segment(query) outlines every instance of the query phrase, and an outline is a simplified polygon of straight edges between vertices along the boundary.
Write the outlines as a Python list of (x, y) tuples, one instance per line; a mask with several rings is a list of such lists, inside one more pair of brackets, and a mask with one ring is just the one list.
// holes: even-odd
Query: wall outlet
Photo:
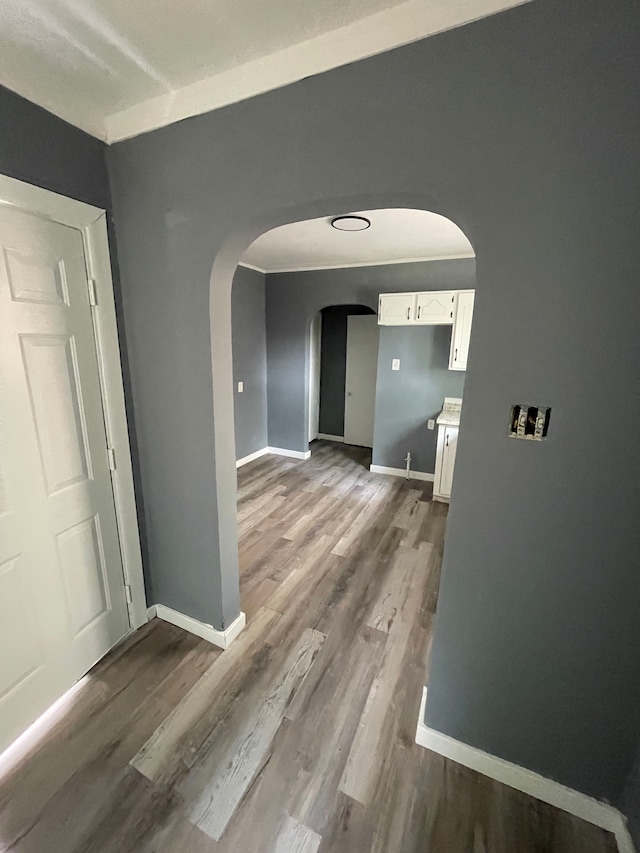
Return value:
[(399, 371), (400, 369), (400, 360), (396, 358), (392, 360), (392, 370), (395, 371)]
[(435, 420), (433, 419), (429, 419), (427, 423), (427, 428), (430, 430), (434, 430), (435, 428)]
[(243, 381), (238, 381), (237, 385), (237, 389), (239, 393), (243, 393), (244, 389), (244, 385)]

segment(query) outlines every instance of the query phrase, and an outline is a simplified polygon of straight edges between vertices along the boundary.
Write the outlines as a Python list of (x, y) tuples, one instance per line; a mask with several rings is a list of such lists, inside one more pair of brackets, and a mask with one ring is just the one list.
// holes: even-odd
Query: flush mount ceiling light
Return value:
[(362, 216), (352, 215), (337, 216), (331, 220), (331, 226), (337, 230), (346, 231), (360, 231), (368, 229), (371, 225), (370, 220)]

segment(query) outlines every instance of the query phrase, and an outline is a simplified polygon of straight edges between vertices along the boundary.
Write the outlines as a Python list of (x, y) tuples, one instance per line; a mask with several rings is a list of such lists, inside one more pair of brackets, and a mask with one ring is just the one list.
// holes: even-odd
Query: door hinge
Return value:
[(111, 446), (107, 448), (108, 461), (109, 467), (112, 472), (116, 470), (116, 463), (115, 450)]
[(91, 278), (88, 278), (88, 286), (89, 302), (90, 306), (94, 306), (98, 305), (97, 300), (96, 286), (95, 279)]
[(125, 584), (125, 592), (126, 600), (128, 605), (132, 605), (133, 603), (133, 599), (131, 587), (129, 584)]

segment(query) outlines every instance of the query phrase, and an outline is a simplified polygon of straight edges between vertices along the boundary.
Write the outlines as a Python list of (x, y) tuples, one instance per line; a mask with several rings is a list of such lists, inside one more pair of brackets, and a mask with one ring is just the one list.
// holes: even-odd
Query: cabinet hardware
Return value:
[(418, 307), (417, 318), (420, 319), (421, 307), (421, 306)]
[(458, 348), (455, 348), (454, 355), (454, 361), (457, 361), (458, 357)]
[(448, 448), (449, 444), (449, 435), (446, 436), (446, 441), (445, 443)]
[(407, 319), (410, 319), (410, 307), (408, 307), (407, 310)]

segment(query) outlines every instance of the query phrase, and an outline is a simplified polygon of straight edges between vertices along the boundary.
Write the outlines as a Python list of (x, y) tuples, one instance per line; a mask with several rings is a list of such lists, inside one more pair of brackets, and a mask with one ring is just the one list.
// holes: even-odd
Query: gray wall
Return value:
[(378, 297), (381, 292), (392, 292), (473, 288), (476, 284), (474, 259), (455, 260), (285, 273), (267, 275), (267, 343), (268, 365), (269, 445), (301, 451), (307, 450), (308, 340), (309, 323), (316, 312), (330, 305), (360, 304), (377, 312)]
[[(435, 473), (436, 432), (427, 430), (427, 419), (436, 417), (442, 408), (444, 396), (463, 397), (465, 373), (448, 370), (452, 326), (398, 327), (381, 327), (379, 343), (373, 457), (373, 464), (404, 469), (407, 452), (411, 452), (411, 466), (414, 471)], [(400, 371), (392, 371), (391, 365), (394, 358), (400, 358)]]
[[(239, 266), (234, 276), (232, 291), (232, 332), (236, 460), (267, 447), (267, 437), (266, 333), (265, 316), (265, 275), (254, 270)], [(237, 389), (238, 380), (244, 382), (244, 391), (240, 394)]]
[[(240, 253), (259, 233), (288, 221), (378, 206), (424, 206), (454, 219), (472, 239), (477, 255), (477, 303), (429, 684), (427, 722), (441, 731), (593, 795), (620, 803), (637, 748), (640, 681), (638, 444), (632, 430), (638, 419), (640, 241), (637, 236), (640, 192), (638, 157), (640, 5), (634, 0), (603, 4), (594, 0), (537, 0), (496, 16), (112, 146), (108, 153), (117, 222), (126, 316), (155, 585), (177, 597), (174, 606), (219, 625), (237, 613), (230, 310), (230, 285)], [(551, 429), (546, 443), (516, 442), (505, 435), (509, 406), (522, 400), (553, 406)], [(290, 410), (290, 429), (280, 415), (286, 412), (285, 387), (273, 387), (280, 444), (299, 442), (301, 412)], [(594, 426), (623, 400), (627, 417), (613, 431)], [(347, 301), (367, 304), (357, 291)]]
[[(322, 310), (320, 386), (319, 432), (336, 436), (344, 436), (345, 391), (347, 340), (347, 318), (352, 315), (372, 313), (372, 309), (361, 306), (330, 306)], [(332, 271), (340, 276), (342, 270)]]
[(105, 147), (103, 143), (5, 88), (0, 85), (0, 173), (97, 206), (104, 209), (109, 208), (109, 187), (104, 155)]

